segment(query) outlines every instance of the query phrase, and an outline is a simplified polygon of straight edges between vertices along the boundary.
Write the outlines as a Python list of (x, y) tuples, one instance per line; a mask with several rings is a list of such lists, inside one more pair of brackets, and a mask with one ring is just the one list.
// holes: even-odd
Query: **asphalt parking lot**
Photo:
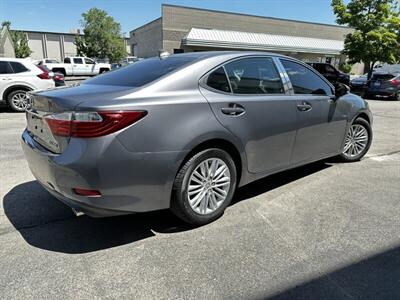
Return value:
[(190, 228), (166, 211), (103, 219), (93, 219), (86, 216), (76, 218), (70, 210), (42, 189), (30, 173), (19, 143), (19, 137), (24, 127), (24, 115), (0, 110), (0, 294), (2, 299), (86, 299), (109, 298), (152, 299), (342, 299), (400, 299), (400, 102), (371, 100), (370, 105), (374, 115), (374, 140), (369, 153), (361, 162), (347, 164), (320, 162), (266, 178), (240, 189), (237, 196), (222, 218), (211, 224), (198, 228)]

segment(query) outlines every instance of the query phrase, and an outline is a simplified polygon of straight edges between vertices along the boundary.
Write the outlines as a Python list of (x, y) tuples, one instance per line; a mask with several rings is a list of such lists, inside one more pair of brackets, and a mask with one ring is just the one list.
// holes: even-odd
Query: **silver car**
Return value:
[(92, 216), (111, 216), (169, 208), (184, 221), (197, 225), (208, 223), (222, 215), (234, 195), (236, 188), (271, 174), (334, 156), (350, 162), (358, 160), (364, 156), (370, 147), (372, 136), (371, 126), (372, 116), (367, 103), (359, 97), (349, 93), (343, 84), (335, 87), (308, 65), (292, 58), (264, 52), (199, 52), (150, 58), (83, 82), (81, 86), (37, 93), (32, 96), (30, 108), (26, 111), (27, 127), (22, 136), (22, 145), (32, 173), (51, 194), (77, 211)]

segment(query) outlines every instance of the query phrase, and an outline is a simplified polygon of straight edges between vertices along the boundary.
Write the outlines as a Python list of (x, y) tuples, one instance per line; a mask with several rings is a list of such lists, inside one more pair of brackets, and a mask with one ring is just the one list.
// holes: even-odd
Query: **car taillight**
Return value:
[(45, 119), (51, 131), (54, 135), (68, 137), (90, 138), (102, 136), (113, 133), (130, 125), (142, 119), (147, 113), (146, 111), (100, 111), (96, 112), (67, 112), (45, 116)]
[(400, 79), (393, 79), (389, 81), (393, 86), (399, 86), (400, 84)]
[(100, 191), (96, 190), (92, 190), (79, 188), (73, 188), (72, 190), (76, 195), (88, 197), (101, 197), (101, 195)]
[(48, 71), (44, 68), (40, 66), (37, 66), (43, 73), (37, 75), (39, 78), (44, 79), (51, 79)]

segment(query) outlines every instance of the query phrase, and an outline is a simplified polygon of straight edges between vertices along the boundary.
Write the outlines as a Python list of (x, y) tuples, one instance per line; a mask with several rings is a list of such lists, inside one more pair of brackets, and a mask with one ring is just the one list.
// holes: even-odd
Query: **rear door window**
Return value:
[(64, 63), (70, 64), (71, 63), (71, 59), (67, 57), (67, 58), (64, 59)]
[(206, 84), (210, 87), (217, 90), (225, 92), (231, 92), (231, 91), (227, 77), (225, 71), (223, 67), (220, 67), (214, 71), (208, 76)]
[(8, 61), (0, 61), (0, 75), (3, 74), (9, 74), (13, 73), (13, 71)]
[(73, 59), (74, 63), (75, 64), (83, 64), (83, 62), (82, 58), (75, 58)]
[(12, 68), (15, 74), (16, 73), (20, 73), (29, 71), (29, 69), (27, 68), (22, 64), (18, 62), (15, 62), (11, 61), (10, 63)]
[(233, 93), (238, 94), (284, 94), (284, 88), (279, 74), (272, 59), (265, 57), (253, 57), (249, 58), (243, 58), (226, 64), (225, 69), (227, 73)]
[(334, 95), (331, 86), (324, 81), (321, 77), (306, 67), (296, 62), (284, 59), (281, 59), (281, 62), (287, 73), (292, 84), (295, 94), (303, 94), (326, 95)]

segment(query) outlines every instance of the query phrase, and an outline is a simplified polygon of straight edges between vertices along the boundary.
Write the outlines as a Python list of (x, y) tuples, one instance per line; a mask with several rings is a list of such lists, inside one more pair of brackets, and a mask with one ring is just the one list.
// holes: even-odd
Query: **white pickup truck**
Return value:
[(112, 65), (104, 63), (96, 63), (93, 59), (85, 57), (67, 57), (64, 59), (64, 63), (46, 63), (44, 64), (46, 67), (54, 72), (59, 72), (66, 76), (88, 76), (97, 75), (110, 70)]

